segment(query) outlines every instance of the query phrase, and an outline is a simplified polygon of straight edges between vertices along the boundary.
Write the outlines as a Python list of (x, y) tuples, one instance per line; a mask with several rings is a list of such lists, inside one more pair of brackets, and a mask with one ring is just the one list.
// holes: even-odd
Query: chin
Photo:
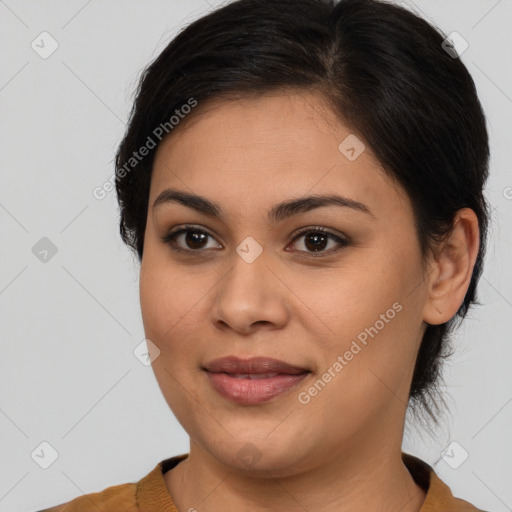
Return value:
[(239, 436), (235, 438), (227, 437), (223, 443), (213, 439), (211, 443), (203, 443), (203, 446), (208, 446), (208, 450), (217, 461), (232, 470), (252, 476), (261, 476), (268, 477), (270, 472), (273, 476), (287, 476), (297, 472), (298, 465), (301, 461), (301, 457), (297, 450), (298, 441), (294, 442), (288, 435), (286, 439), (269, 439), (266, 432), (260, 439), (256, 439), (253, 435)]

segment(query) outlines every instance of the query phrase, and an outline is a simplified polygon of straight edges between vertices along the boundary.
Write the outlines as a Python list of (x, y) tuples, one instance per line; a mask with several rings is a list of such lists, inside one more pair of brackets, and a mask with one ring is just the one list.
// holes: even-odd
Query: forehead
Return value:
[[(343, 132), (347, 130), (339, 120), (323, 95), (316, 91), (299, 91), (290, 89), (260, 94), (248, 94), (238, 95), (231, 98), (211, 98), (201, 101), (188, 115), (184, 116), (168, 138), (164, 140), (160, 147), (168, 145), (175, 146), (186, 140), (207, 135), (209, 140), (214, 141), (221, 147), (247, 141), (253, 144), (267, 144), (273, 146), (281, 146), (291, 141), (294, 136), (302, 136), (302, 143), (310, 143), (315, 131), (320, 131), (327, 136), (337, 137)], [(279, 138), (274, 137), (279, 130)]]
[[(268, 198), (298, 197), (309, 193), (326, 193), (335, 190), (361, 202), (378, 203), (387, 189), (392, 189), (395, 194), (403, 195), (403, 191), (383, 170), (380, 164), (368, 147), (336, 115), (323, 96), (316, 92), (298, 92), (294, 91), (252, 96), (227, 101), (216, 99), (200, 102), (188, 117), (184, 118), (171, 134), (160, 144), (155, 157), (150, 196), (152, 201), (166, 186), (178, 187), (207, 197), (214, 193), (219, 202), (231, 202), (237, 198), (246, 198), (245, 206), (251, 203), (250, 198), (263, 200), (261, 194), (265, 193)], [(339, 147), (346, 140), (359, 142), (364, 151), (354, 160), (349, 160)]]

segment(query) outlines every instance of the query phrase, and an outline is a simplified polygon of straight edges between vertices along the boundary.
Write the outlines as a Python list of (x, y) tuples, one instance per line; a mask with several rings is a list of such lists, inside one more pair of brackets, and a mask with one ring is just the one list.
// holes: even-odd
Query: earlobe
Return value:
[(463, 208), (457, 212), (453, 228), (437, 249), (432, 261), (433, 269), (429, 276), (427, 299), (424, 309), (424, 321), (429, 324), (436, 325), (449, 321), (457, 312), (463, 302), (471, 281), (473, 270), (479, 250), (479, 232), (478, 219), (474, 211), (469, 208)]

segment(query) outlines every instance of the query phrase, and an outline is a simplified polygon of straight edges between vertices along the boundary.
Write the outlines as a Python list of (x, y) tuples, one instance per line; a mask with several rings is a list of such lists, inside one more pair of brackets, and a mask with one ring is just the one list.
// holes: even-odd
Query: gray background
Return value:
[[(118, 236), (118, 212), (114, 193), (99, 201), (91, 193), (113, 174), (113, 156), (124, 130), (136, 81), (141, 70), (183, 26), (221, 4), (212, 0), (118, 0), (42, 1), (0, 0), (1, 70), (0, 80), (1, 158), (0, 218), (2, 238), (0, 258), (0, 511), (29, 512), (67, 501), (81, 494), (140, 479), (162, 459), (188, 451), (188, 437), (168, 409), (150, 367), (144, 366), (132, 353), (144, 338), (138, 299), (138, 264)], [(512, 393), (510, 327), (512, 308), (511, 234), (512, 206), (511, 150), (512, 76), (510, 61), (512, 0), (409, 0), (402, 3), (448, 32), (457, 31), (470, 43), (462, 58), (475, 80), (488, 119), (492, 150), (491, 177), (486, 190), (493, 214), (485, 272), (479, 288), (482, 305), (472, 311), (455, 337), (457, 352), (444, 371), (450, 414), (432, 440), (408, 421), (403, 449), (428, 461), (457, 495), (484, 509), (500, 512), (512, 509), (512, 438)], [(47, 30), (60, 46), (45, 60), (31, 46), (33, 40), (48, 51), (51, 42), (40, 43), (40, 33)], [(42, 262), (32, 249), (45, 236), (58, 250)], [(49, 443), (59, 456), (46, 470), (41, 467), (52, 453), (43, 442)], [(461, 460), (461, 446), (470, 456), (455, 469), (453, 458)], [(452, 452), (444, 450), (454, 441), (458, 443)]]

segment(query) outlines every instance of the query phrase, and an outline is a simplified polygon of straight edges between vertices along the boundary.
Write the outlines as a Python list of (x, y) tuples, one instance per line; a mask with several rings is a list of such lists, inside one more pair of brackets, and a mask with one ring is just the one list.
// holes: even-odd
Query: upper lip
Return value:
[(298, 374), (310, 371), (305, 368), (293, 365), (280, 360), (264, 357), (255, 357), (247, 359), (241, 359), (235, 356), (229, 356), (213, 360), (205, 365), (205, 369), (210, 372), (217, 373), (221, 372), (235, 374), (258, 374), (271, 373)]

